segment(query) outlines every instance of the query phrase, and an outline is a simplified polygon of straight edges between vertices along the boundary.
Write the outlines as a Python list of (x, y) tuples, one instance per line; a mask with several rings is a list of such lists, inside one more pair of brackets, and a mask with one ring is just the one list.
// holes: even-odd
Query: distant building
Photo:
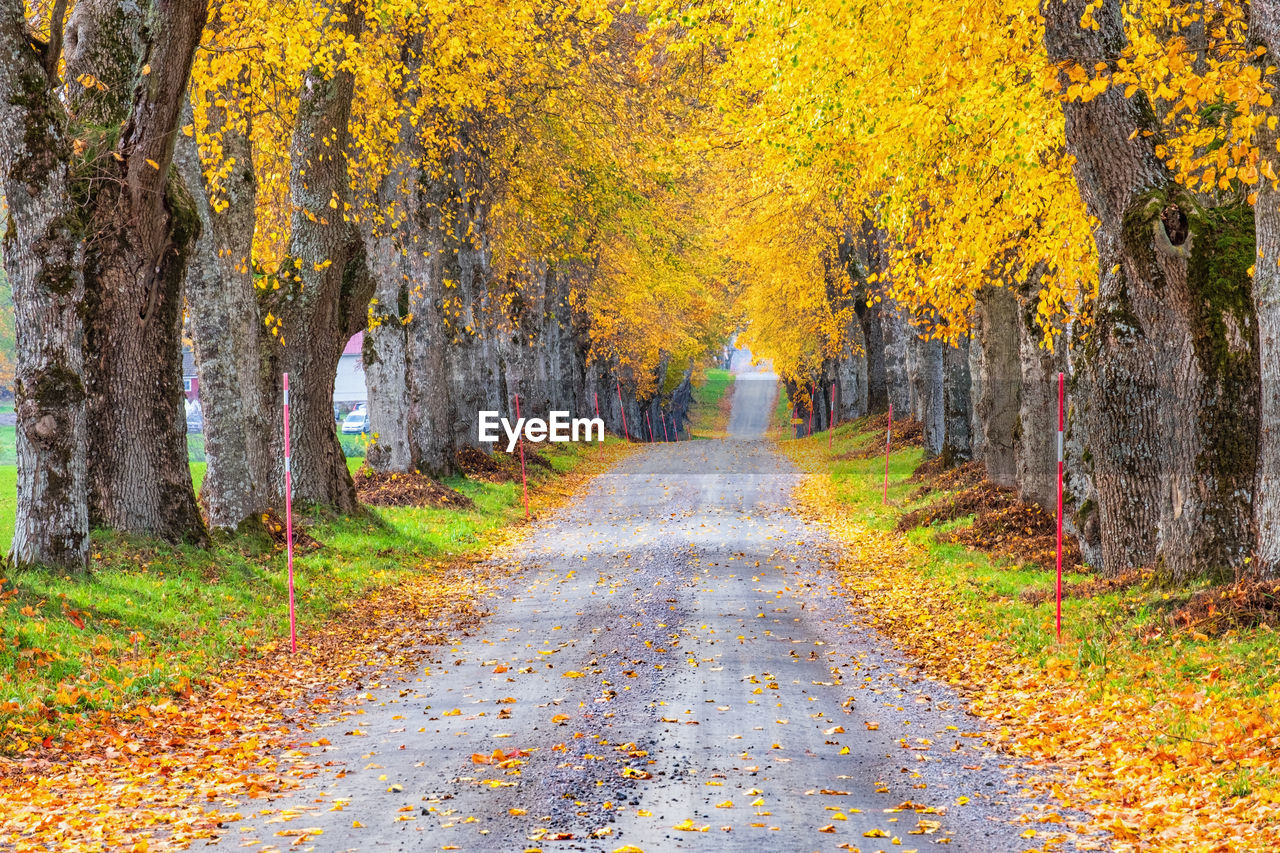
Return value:
[(186, 398), (189, 403), (197, 401), (199, 396), (199, 382), (193, 350), (184, 345), (182, 356), (183, 385)]
[(346, 345), (340, 358), (335, 379), (334, 396), (334, 405), (347, 408), (355, 404), (367, 402), (368, 396), (367, 387), (363, 370), (362, 356), (363, 332), (352, 337)]
[[(334, 404), (348, 410), (358, 403), (366, 403), (368, 395), (362, 361), (363, 333), (358, 333), (348, 341), (340, 358), (335, 380), (334, 395)], [(199, 381), (193, 352), (190, 347), (183, 347), (183, 382), (185, 394), (188, 403), (196, 403), (199, 398)]]

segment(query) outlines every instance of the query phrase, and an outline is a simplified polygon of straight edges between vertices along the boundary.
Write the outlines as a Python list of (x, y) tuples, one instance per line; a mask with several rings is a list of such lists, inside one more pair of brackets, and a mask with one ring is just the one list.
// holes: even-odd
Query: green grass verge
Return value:
[[(219, 537), (208, 549), (94, 533), (92, 572), (85, 578), (33, 570), (5, 572), (0, 592), (0, 743), (12, 749), (61, 720), (71, 725), (77, 712), (118, 706), (196, 680), (243, 650), (288, 635), (285, 554), (263, 533)], [(482, 483), (458, 477), (444, 483), (474, 500), (475, 509), (382, 508), (354, 518), (303, 513), (300, 523), (324, 547), (299, 554), (296, 562), (297, 609), (303, 627), (321, 623), (358, 598), (439, 561), (483, 548), (496, 530), (523, 517), (519, 483)], [(598, 451), (594, 446), (550, 444), (538, 448), (560, 474), (571, 471)], [(0, 469), (0, 489), (12, 496), (14, 468)], [(538, 465), (530, 469), (532, 491), (552, 477)], [(12, 503), (0, 504), (7, 516), (5, 531), (12, 528)], [(32, 727), (33, 708), (46, 722)], [(203, 465), (192, 467), (197, 480), (203, 476)], [(353, 470), (362, 460), (348, 460)]]
[[(923, 577), (944, 587), (958, 607), (958, 615), (982, 627), (987, 639), (1006, 645), (1030, 664), (1044, 668), (1065, 657), (1098, 692), (1138, 694), (1157, 704), (1163, 696), (1195, 686), (1212, 695), (1262, 701), (1280, 681), (1280, 634), (1265, 626), (1233, 630), (1214, 637), (1173, 627), (1165, 618), (1205, 585), (1199, 583), (1171, 589), (1147, 584), (1063, 600), (1063, 644), (1057, 645), (1054, 634), (1053, 567), (1018, 563), (937, 539), (941, 530), (973, 521), (970, 516), (944, 525), (914, 529), (905, 535), (924, 549), (928, 557), (919, 568)], [(893, 528), (902, 514), (934, 502), (946, 493), (935, 492), (914, 500), (910, 497), (921, 485), (907, 481), (923, 457), (919, 449), (896, 450), (889, 456), (889, 506), (882, 505), (884, 457), (843, 458), (873, 442), (883, 442), (883, 432), (866, 430), (866, 419), (837, 427), (833, 449), (828, 456), (826, 433), (801, 441), (824, 458), (835, 496), (867, 524), (884, 529)], [(1210, 721), (1181, 718), (1169, 721), (1171, 738), (1193, 738), (1205, 732)], [(1085, 582), (1097, 576), (1089, 573), (1067, 573), (1064, 583)], [(1030, 593), (1050, 594), (1037, 604)]]
[[(12, 541), (16, 502), (16, 473), (14, 453), (14, 426), (0, 427), (0, 553), (7, 553)], [(192, 433), (187, 435), (188, 452), (195, 490), (199, 491), (206, 468), (204, 434)], [(368, 437), (352, 435), (339, 437), (353, 473), (363, 461)]]
[(693, 394), (693, 401), (690, 411), (690, 438), (711, 438), (723, 434), (727, 427), (729, 394), (729, 390), (734, 381), (734, 376), (730, 371), (717, 368), (708, 368), (705, 373), (705, 381), (701, 387), (695, 387)]
[[(16, 467), (12, 464), (2, 464), (0, 468), (0, 553), (7, 553), (12, 543), (16, 509)], [(206, 469), (206, 462), (200, 461), (190, 463), (195, 491), (199, 491)], [(358, 464), (364, 460), (353, 460)]]

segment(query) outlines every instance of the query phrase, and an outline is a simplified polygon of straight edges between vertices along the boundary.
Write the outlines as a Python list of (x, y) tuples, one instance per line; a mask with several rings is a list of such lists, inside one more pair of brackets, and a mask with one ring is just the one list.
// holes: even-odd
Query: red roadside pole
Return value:
[(671, 418), (672, 424), (672, 430), (675, 442), (678, 443), (679, 439), (678, 432), (678, 424), (673, 415)]
[(1062, 567), (1063, 519), (1064, 440), (1065, 412), (1065, 373), (1059, 372), (1057, 452), (1057, 505), (1056, 528), (1056, 607), (1055, 630), (1057, 643), (1061, 643), (1063, 574)]
[(599, 411), (598, 396), (598, 392), (593, 392), (593, 396), (595, 405), (595, 409), (596, 417), (599, 418), (600, 416)]
[(668, 434), (665, 413), (660, 413), (660, 420), (662, 424), (664, 433), (664, 442), (669, 442), (670, 438)]
[(884, 486), (882, 503), (887, 505), (887, 493), (889, 478), (889, 459), (892, 429), (893, 410), (892, 403), (889, 403), (888, 422), (886, 432), (885, 455), (885, 463)]
[(646, 408), (645, 415), (647, 428), (649, 433), (650, 443), (653, 443), (654, 438), (651, 423), (650, 412)]
[[(526, 476), (525, 457), (523, 450), (523, 441), (522, 437), (519, 443), (521, 464), (522, 476), (523, 500), (526, 517), (527, 521), (530, 517), (528, 505), (527, 480)], [(514, 395), (517, 419), (519, 422), (520, 416), (520, 407), (518, 394)]]
[(829, 419), (829, 450), (833, 449), (833, 437), (836, 417), (835, 400), (835, 384), (833, 381), (831, 389), (830, 414)]
[(284, 486), (287, 548), (288, 590), (288, 598), (291, 646), (291, 652), (296, 653), (296, 638), (295, 589), (294, 574), (294, 540), (292, 526), (291, 501), (291, 461), (289, 405), (289, 382), (288, 373), (283, 373), (283, 424), (284, 446)]
[(618, 397), (620, 406), (620, 411), (624, 428), (624, 436), (629, 443), (629, 435), (625, 415), (625, 409), (621, 392), (620, 379), (617, 382)]

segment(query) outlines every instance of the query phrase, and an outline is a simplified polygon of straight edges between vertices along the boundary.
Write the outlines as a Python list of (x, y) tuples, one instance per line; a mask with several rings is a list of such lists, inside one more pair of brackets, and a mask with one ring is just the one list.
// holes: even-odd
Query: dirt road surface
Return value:
[(749, 367), (739, 354), (729, 438), (644, 447), (592, 484), (575, 502), (539, 522), (515, 555), (522, 569), (489, 602), (490, 615), (474, 635), (457, 637), (430, 666), (362, 691), (365, 702), (306, 738), (329, 744), (303, 748), (292, 760), (315, 769), (301, 790), (275, 800), (240, 803), (245, 819), (228, 824), (216, 850), (611, 851), (631, 845), (644, 851), (945, 851), (949, 853), (998, 853), (1036, 848), (1019, 816), (1048, 808), (1010, 782), (1009, 760), (983, 746), (982, 724), (966, 714), (956, 692), (917, 673), (831, 589), (830, 548), (821, 530), (788, 513), (789, 494), (799, 475), (763, 436), (775, 398), (775, 376)]

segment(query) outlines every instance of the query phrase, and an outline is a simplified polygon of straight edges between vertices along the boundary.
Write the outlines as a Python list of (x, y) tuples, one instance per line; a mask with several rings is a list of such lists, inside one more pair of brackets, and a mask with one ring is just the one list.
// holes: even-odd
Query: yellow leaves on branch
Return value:
[[(461, 201), (483, 212), (459, 222), (457, 212), (438, 206), (443, 229), (482, 243), (493, 271), (493, 289), (524, 290), (550, 267), (572, 281), (576, 307), (591, 315), (597, 357), (626, 365), (649, 382), (664, 353), (683, 365), (723, 331), (718, 309), (721, 280), (686, 195), (699, 170), (683, 163), (675, 140), (686, 126), (688, 70), (663, 58), (664, 37), (648, 31), (645, 18), (606, 0), (567, 4), (546, 0), (503, 0), (482, 4), (453, 0), (388, 0), (363, 10), (364, 28), (356, 39), (335, 27), (337, 0), (230, 0), (215, 11), (193, 71), (195, 134), (216, 214), (226, 212), (234, 180), (251, 165), (257, 181), (252, 269), (275, 270), (282, 262), (292, 217), (290, 144), (303, 74), (349, 72), (355, 83), (348, 166), (354, 198), (349, 206), (332, 199), (329, 206), (381, 233), (401, 228), (412, 211), (415, 175), (457, 183)], [(440, 247), (405, 245), (401, 253), (443, 251)], [(244, 138), (249, 138), (252, 164), (243, 162)]]
[[(1041, 303), (1055, 311), (1067, 309), (1091, 291), (1096, 272), (1091, 229), (1064, 150), (1063, 116), (1057, 94), (1044, 86), (1050, 75), (1036, 2), (957, 4), (865, 3), (854, 16), (840, 0), (820, 0), (799, 12), (780, 0), (746, 3), (700, 3), (694, 28), (686, 5), (654, 0), (655, 19), (683, 32), (686, 50), (711, 48), (724, 59), (717, 67), (717, 120), (705, 129), (718, 191), (705, 199), (709, 219), (720, 226), (753, 352), (772, 358), (782, 375), (803, 380), (816, 363), (844, 349), (849, 306), (885, 296), (937, 318), (932, 334), (950, 339), (966, 330), (975, 290), (989, 281), (1013, 283), (1041, 262), (1050, 272)], [(869, 231), (877, 234), (877, 252), (850, 257), (849, 238)], [(1099, 88), (1087, 77), (1074, 85)]]

